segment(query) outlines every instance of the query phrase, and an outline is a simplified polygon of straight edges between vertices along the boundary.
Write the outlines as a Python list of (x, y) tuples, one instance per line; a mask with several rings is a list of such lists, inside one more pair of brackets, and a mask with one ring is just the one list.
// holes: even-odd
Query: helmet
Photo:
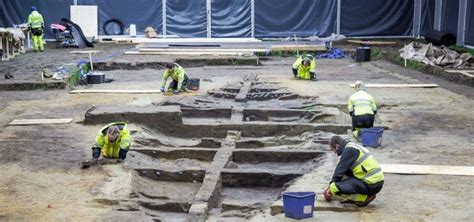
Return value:
[(119, 129), (118, 126), (110, 126), (107, 131), (108, 137), (109, 142), (115, 142), (118, 137), (119, 133)]
[(35, 6), (31, 6), (31, 11), (36, 11), (37, 10)]
[(367, 89), (366, 88), (364, 82), (363, 82), (359, 80), (357, 80), (355, 84), (355, 87), (354, 87), (356, 91), (363, 90)]

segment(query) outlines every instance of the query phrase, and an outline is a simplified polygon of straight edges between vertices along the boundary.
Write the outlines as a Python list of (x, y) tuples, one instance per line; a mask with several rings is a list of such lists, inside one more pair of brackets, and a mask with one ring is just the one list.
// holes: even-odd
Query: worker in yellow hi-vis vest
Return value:
[(37, 10), (35, 6), (31, 6), (31, 13), (28, 18), (28, 28), (32, 35), (33, 44), (35, 52), (42, 51), (40, 52), (44, 51), (43, 39), (44, 29), (44, 22), (43, 17)]
[(125, 159), (128, 151), (130, 147), (130, 143), (131, 137), (128, 129), (127, 128), (127, 123), (123, 122), (115, 122), (105, 126), (101, 129), (96, 137), (96, 141), (94, 146), (92, 148), (92, 159), (91, 164), (96, 165), (101, 153), (103, 157), (108, 158), (117, 159), (119, 163)]
[(292, 69), (294, 77), (298, 79), (311, 80), (316, 80), (315, 69), (315, 60), (313, 56), (308, 54), (304, 54), (297, 59), (292, 66)]
[(369, 94), (365, 90), (365, 84), (361, 81), (356, 81), (355, 86), (355, 91), (357, 92), (350, 96), (348, 103), (348, 107), (349, 113), (352, 118), (352, 129), (354, 137), (357, 139), (359, 138), (359, 130), (362, 128), (372, 128), (374, 124), (375, 115), (377, 114), (377, 107), (374, 98)]
[(338, 155), (340, 159), (335, 170), (328, 188), (324, 192), (324, 196), (327, 201), (330, 201), (336, 197), (343, 203), (354, 203), (358, 206), (362, 207), (366, 206), (375, 199), (377, 193), (381, 192), (384, 182), (384, 174), (378, 162), (372, 154), (364, 147), (356, 143), (346, 141), (339, 136), (333, 136), (330, 141), (330, 149)]

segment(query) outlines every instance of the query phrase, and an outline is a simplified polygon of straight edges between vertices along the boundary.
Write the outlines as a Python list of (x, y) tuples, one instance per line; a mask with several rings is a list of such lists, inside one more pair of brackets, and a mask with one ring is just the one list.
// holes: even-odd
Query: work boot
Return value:
[(368, 195), (365, 201), (363, 202), (359, 202), (355, 204), (359, 207), (364, 207), (366, 206), (376, 198), (376, 195)]

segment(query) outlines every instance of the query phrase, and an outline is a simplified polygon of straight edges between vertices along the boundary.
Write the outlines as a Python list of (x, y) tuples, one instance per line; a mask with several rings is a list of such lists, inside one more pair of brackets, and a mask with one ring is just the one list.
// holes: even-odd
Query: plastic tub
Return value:
[(317, 195), (313, 192), (284, 192), (283, 195), (283, 204), (285, 216), (291, 218), (296, 219), (300, 219), (309, 218), (313, 217), (313, 213), (314, 203)]
[(362, 128), (361, 131), (361, 135), (362, 145), (364, 146), (373, 147), (375, 148), (380, 146), (382, 142), (382, 137), (384, 129), (383, 127), (374, 127), (372, 128)]

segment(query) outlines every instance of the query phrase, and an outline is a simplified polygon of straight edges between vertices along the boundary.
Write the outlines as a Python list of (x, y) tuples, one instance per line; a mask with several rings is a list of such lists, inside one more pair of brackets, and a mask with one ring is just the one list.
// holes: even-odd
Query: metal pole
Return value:
[(421, 21), (422, 7), (422, 0), (415, 0), (414, 3), (416, 5), (414, 5), (413, 30), (412, 28), (413, 37), (420, 38)]
[(167, 18), (166, 8), (167, 0), (162, 0), (162, 34), (166, 39), (167, 31), (167, 21), (166, 16)]
[(211, 28), (211, 13), (212, 11), (211, 0), (206, 0), (206, 5), (207, 21), (207, 38), (211, 38), (212, 37), (211, 30), (212, 26)]
[(339, 35), (340, 33), (340, 23), (341, 7), (341, 0), (337, 0), (337, 15), (336, 20), (337, 18), (336, 23), (336, 34)]
[(467, 0), (460, 0), (459, 5), (459, 14), (458, 21), (457, 40), (457, 45), (464, 45), (465, 35), (466, 22), (467, 6)]
[(75, 5), (77, 5), (77, 0), (74, 0), (73, 3)]
[(251, 0), (251, 37), (254, 38), (255, 38), (255, 0)]
[(435, 5), (434, 23), (434, 29), (439, 31), (441, 30), (441, 26), (442, 8), (443, 4), (442, 0), (436, 0)]

